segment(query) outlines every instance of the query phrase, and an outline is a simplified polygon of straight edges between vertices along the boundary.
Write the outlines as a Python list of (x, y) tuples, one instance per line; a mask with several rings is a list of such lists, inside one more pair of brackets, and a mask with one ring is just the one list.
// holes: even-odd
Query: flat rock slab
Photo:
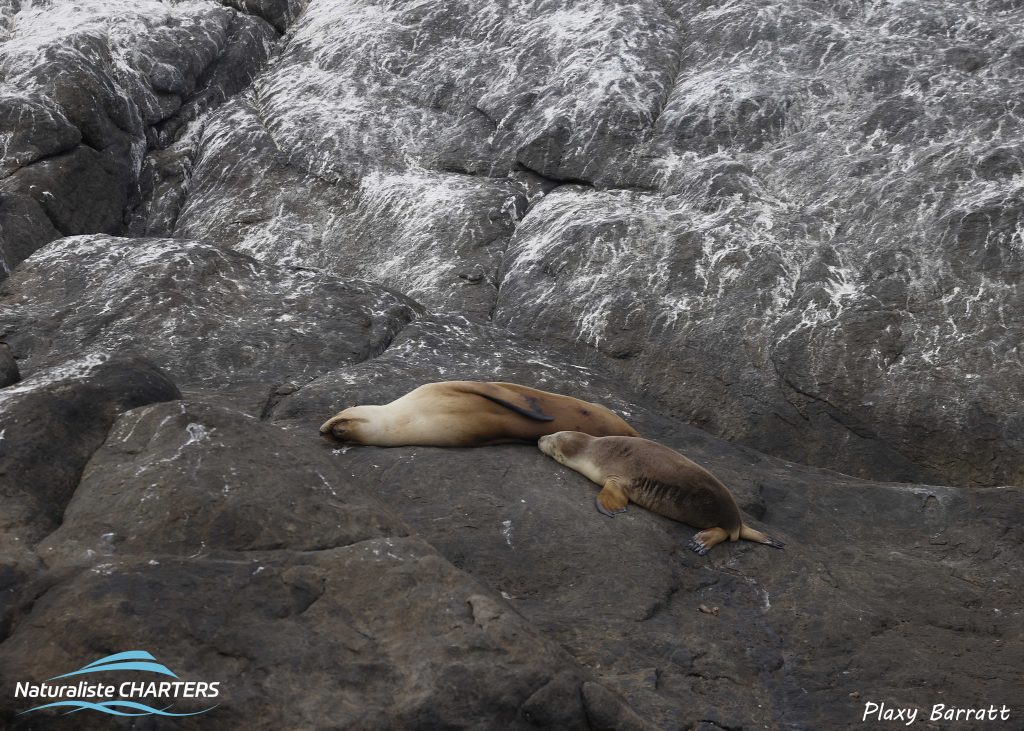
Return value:
[(533, 624), (596, 672), (658, 728), (690, 728), (703, 721), (723, 727), (839, 728), (859, 722), (866, 700), (925, 708), (944, 699), (970, 707), (1013, 699), (1016, 671), (1024, 657), (1013, 639), (1023, 603), (1014, 578), (1024, 552), (1018, 516), (1024, 509), (1024, 488), (975, 489), (872, 483), (820, 469), (801, 467), (728, 443), (662, 415), (623, 391), (609, 393), (600, 370), (558, 365), (572, 359), (556, 349), (525, 342), (500, 329), (429, 318), (411, 325), (381, 357), (326, 375), (280, 402), (273, 416), (312, 438), (316, 418), (336, 407), (391, 400), (410, 382), (452, 378), (510, 380), (566, 390), (617, 409), (647, 436), (671, 446), (714, 471), (731, 488), (751, 524), (788, 543), (782, 552), (745, 541), (720, 545), (702, 558), (683, 547), (696, 530), (633, 506), (623, 515), (609, 520), (593, 508), (597, 485), (559, 466), (534, 447), (511, 445), (472, 449), (331, 447), (340, 469), (388, 503), (449, 560), (497, 591)]
[[(376, 538), (341, 548), (315, 552), (244, 553), (200, 558), (164, 557), (116, 560), (69, 576), (37, 599), (31, 613), (0, 648), (0, 664), (4, 677), (43, 680), (125, 647), (143, 647), (185, 678), (221, 682), (218, 707), (208, 714), (176, 721), (183, 729), (230, 728), (277, 729), (287, 727), (432, 728), (469, 725), (479, 728), (643, 728), (636, 715), (596, 682), (562, 650), (537, 634), (524, 619), (420, 540), (411, 538)], [(36, 728), (55, 720), (43, 712), (20, 717), (7, 698), (0, 715), (13, 728)], [(109, 719), (98, 714), (82, 715), (75, 728), (109, 728)], [(208, 706), (181, 701), (174, 711), (199, 710)], [(54, 642), (54, 623), (64, 626), (63, 638)], [(143, 728), (155, 728), (154, 721), (141, 721)]]
[[(1013, 701), (1022, 654), (1015, 635), (1024, 604), (1015, 585), (1023, 538), (1015, 517), (1024, 507), (1024, 489), (981, 489), (965, 495), (952, 488), (871, 484), (776, 463), (722, 465), (721, 456), (687, 443), (683, 430), (669, 444), (713, 470), (732, 487), (751, 524), (788, 543), (782, 552), (748, 542), (717, 546), (703, 559), (683, 548), (695, 530), (632, 506), (626, 514), (609, 520), (593, 508), (597, 487), (578, 474), (565, 472), (534, 448), (511, 446), (472, 450), (350, 448), (338, 451), (338, 460), (354, 474), (377, 478), (374, 490), (448, 559), (499, 592), (528, 619), (621, 692), (660, 728), (684, 728), (709, 717), (723, 727), (835, 728), (858, 721), (864, 703), (842, 700), (857, 692), (864, 699), (926, 708), (944, 698), (970, 707)], [(720, 608), (717, 617), (700, 612), (700, 606)]]
[[(30, 583), (31, 600), (0, 647), (0, 675), (41, 681), (127, 647), (144, 648), (187, 679), (221, 682), (221, 693), (211, 714), (179, 720), (183, 728), (440, 728), (644, 729), (644, 723), (619, 697), (484, 586), (446, 561), (356, 481), (338, 471), (330, 454), (285, 431), (225, 408), (179, 402), (125, 413), (90, 464), (59, 530), (38, 547), (50, 570)], [(39, 728), (54, 716), (16, 716), (31, 705), (14, 706), (8, 697), (0, 707), (0, 718), (14, 728)], [(75, 728), (108, 728), (105, 716), (82, 714)], [(208, 706), (184, 702), (174, 712), (196, 711)]]
[(201, 389), (258, 415), (277, 388), (307, 381), (342, 363), (355, 363), (379, 353), (418, 310), (414, 303), (377, 285), (348, 281), (302, 269), (266, 266), (245, 255), (207, 243), (189, 241), (91, 236), (62, 239), (36, 254), (0, 287), (0, 300), (5, 307), (0, 319), (0, 332), (15, 353), (26, 375), (80, 353), (113, 350), (145, 354), (166, 370), (185, 391)]
[(336, 464), (317, 442), (282, 430), (240, 412), (206, 404), (181, 401), (130, 411), (119, 419), (101, 448), (94, 453), (57, 530), (36, 548), (49, 564), (91, 563), (113, 555), (146, 554), (156, 551), (185, 556), (216, 551), (325, 550), (375, 538), (406, 536), (409, 530), (386, 506), (359, 487), (359, 479), (339, 478)]

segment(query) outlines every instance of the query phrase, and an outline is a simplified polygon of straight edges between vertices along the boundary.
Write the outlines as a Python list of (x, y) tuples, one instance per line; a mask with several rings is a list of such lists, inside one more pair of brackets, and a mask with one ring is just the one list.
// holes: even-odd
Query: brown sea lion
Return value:
[(783, 543), (744, 524), (739, 508), (727, 487), (708, 471), (670, 448), (642, 438), (623, 436), (595, 437), (574, 431), (556, 433), (540, 438), (538, 446), (544, 453), (603, 487), (596, 498), (596, 506), (601, 513), (610, 517), (624, 512), (630, 500), (654, 512), (701, 529), (686, 546), (701, 555), (727, 538), (733, 542), (741, 538), (782, 549)]
[(640, 436), (625, 421), (605, 407), (570, 397), (510, 383), (461, 381), (449, 381), (426, 384), (385, 405), (360, 405), (345, 409), (320, 427), (321, 435), (338, 441), (380, 446), (481, 446), (512, 442), (535, 442), (539, 437), (559, 431), (572, 430), (600, 436), (615, 435)]

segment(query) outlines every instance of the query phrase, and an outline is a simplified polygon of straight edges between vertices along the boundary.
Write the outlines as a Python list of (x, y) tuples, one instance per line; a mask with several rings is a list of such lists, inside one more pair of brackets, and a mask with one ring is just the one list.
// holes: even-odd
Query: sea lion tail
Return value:
[(784, 543), (748, 526), (742, 525), (740, 532), (740, 538), (747, 540), (764, 544), (774, 548), (783, 549)]

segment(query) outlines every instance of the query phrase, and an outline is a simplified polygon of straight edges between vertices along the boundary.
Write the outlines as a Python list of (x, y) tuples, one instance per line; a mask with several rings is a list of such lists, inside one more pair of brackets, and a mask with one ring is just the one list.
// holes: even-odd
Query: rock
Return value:
[(65, 116), (59, 106), (46, 96), (29, 94), (5, 94), (0, 97), (0, 128), (7, 138), (4, 157), (0, 162), (0, 177), (7, 177), (18, 169), (41, 159), (73, 149), (82, 139), (81, 132)]
[[(108, 648), (142, 647), (189, 679), (221, 682), (222, 694), (210, 715), (179, 721), (187, 728), (280, 728), (287, 725), (392, 728), (434, 728), (470, 724), (484, 727), (586, 729), (623, 719), (645, 727), (620, 699), (487, 589), (447, 562), (342, 470), (320, 444), (223, 408), (181, 402), (127, 412), (91, 462), (60, 529), (39, 547), (52, 573), (36, 583), (31, 609), (15, 623), (11, 636), (0, 647), (0, 668), (5, 677), (47, 679)], [(0, 713), (12, 728), (35, 727), (41, 716), (17, 717), (8, 701)], [(55, 620), (74, 615), (61, 643), (48, 642)], [(102, 715), (81, 716), (82, 729), (106, 727)], [(40, 652), (24, 650), (41, 642)]]
[(100, 449), (94, 453), (67, 509), (60, 527), (36, 548), (49, 564), (102, 561), (116, 555), (146, 555), (155, 551), (182, 556), (219, 551), (322, 551), (386, 536), (403, 537), (409, 532), (390, 510), (361, 490), (353, 478), (341, 474), (311, 428), (306, 435), (293, 435), (239, 412), (203, 404), (176, 402), (132, 410), (121, 417)]
[[(384, 500), (449, 560), (497, 591), (536, 628), (565, 647), (656, 728), (689, 728), (709, 719), (720, 726), (840, 727), (863, 710), (862, 704), (834, 701), (855, 690), (868, 699), (898, 699), (930, 709), (930, 687), (936, 678), (967, 706), (1010, 693), (1022, 652), (1005, 641), (1024, 602), (1013, 580), (1024, 544), (1016, 515), (1024, 509), (1024, 488), (975, 489), (872, 483), (767, 457), (717, 439), (663, 415), (626, 391), (606, 392), (612, 381), (598, 370), (575, 367), (570, 351), (532, 344), (499, 329), (465, 323), (424, 319), (409, 326), (379, 358), (330, 373), (281, 400), (271, 417), (308, 433), (320, 417), (352, 403), (382, 403), (403, 393), (408, 385), (441, 377), (509, 380), (562, 390), (612, 406), (648, 437), (669, 445), (705, 465), (728, 484), (751, 524), (787, 542), (782, 552), (745, 541), (722, 544), (703, 559), (682, 548), (696, 530), (635, 507), (611, 521), (593, 509), (596, 486), (527, 445), (456, 449), (345, 447), (334, 450), (335, 460)], [(656, 682), (639, 682), (639, 668), (655, 668)], [(720, 608), (717, 618), (700, 613), (701, 605)], [(601, 705), (584, 692), (588, 707)], [(927, 648), (943, 646), (941, 658)]]
[(355, 363), (379, 353), (418, 309), (410, 300), (373, 285), (345, 281), (308, 270), (262, 265), (246, 255), (205, 243), (155, 239), (128, 239), (96, 236), (64, 238), (36, 254), (0, 287), (0, 299), (6, 306), (6, 314), (0, 316), (0, 329), (27, 375), (82, 352), (110, 351), (143, 353), (166, 370), (185, 391), (200, 389), (221, 400), (240, 404), (258, 416), (277, 386), (289, 381), (305, 382), (343, 363)]
[(603, 403), (630, 421), (636, 416), (635, 406), (612, 379), (600, 371), (574, 364), (582, 352), (565, 346), (557, 347), (528, 342), (506, 330), (473, 322), (463, 317), (427, 315), (416, 320), (399, 332), (386, 350), (378, 356), (350, 367), (336, 368), (284, 395), (267, 413), (267, 417), (277, 423), (309, 433), (337, 412), (352, 405), (388, 403), (424, 383), (447, 380), (488, 380), (518, 382), (534, 387)]
[[(37, 204), (53, 227), (63, 235), (98, 231), (113, 233), (119, 229), (131, 186), (131, 175), (121, 160), (109, 155), (105, 155), (87, 146), (78, 146), (71, 150), (20, 169), (3, 181), (3, 186), (18, 198), (31, 200)], [(6, 254), (9, 261), (25, 246), (13, 241)], [(44, 223), (43, 230), (48, 231), (50, 227)], [(22, 201), (21, 206), (30, 205)]]
[[(419, 540), (383, 537), (343, 548), (307, 553), (240, 554), (217, 558), (120, 559), (97, 569), (81, 571), (44, 594), (0, 650), (0, 664), (5, 676), (41, 680), (77, 667), (108, 648), (143, 647), (184, 678), (221, 683), (217, 708), (202, 716), (175, 721), (184, 729), (229, 728), (275, 729), (293, 725), (423, 729), (478, 724), (482, 727), (591, 729), (579, 688), (585, 684), (592, 696), (586, 673), (559, 649), (539, 637), (524, 619), (507, 609), (484, 625), (475, 619), (471, 603), (484, 589)], [(6, 699), (3, 714), (11, 728), (34, 728), (53, 717), (42, 712), (18, 718)], [(46, 642), (56, 621), (74, 612), (73, 629), (62, 643)], [(76, 722), (81, 729), (109, 728), (109, 721), (99, 714), (82, 715)], [(562, 673), (572, 678), (539, 699), (537, 690)]]
[[(143, 359), (95, 355), (40, 371), (16, 385), (0, 390), (0, 430), (4, 460), (2, 496), (4, 500), (3, 525), (5, 535), (23, 535), (29, 540), (40, 537), (58, 525), (87, 460), (104, 440), (110, 427), (121, 412), (144, 404), (181, 398), (179, 391), (163, 372)], [(26, 475), (32, 475), (31, 483), (25, 480)]]
[(8, 346), (4, 343), (0, 342), (0, 388), (4, 388), (17, 382), (20, 378), (20, 373), (15, 359)]
[[(1017, 415), (1005, 400), (1019, 385), (1008, 357), (1018, 339), (1013, 325), (987, 325), (980, 311), (963, 315), (958, 359), (935, 361), (931, 332), (950, 326), (944, 315), (957, 292), (930, 302), (905, 302), (915, 288), (909, 254), (897, 249), (864, 256), (870, 278), (849, 267), (850, 249), (831, 248), (794, 269), (794, 255), (769, 229), (744, 242), (724, 243), (739, 220), (754, 214), (735, 201), (713, 213), (693, 208), (685, 200), (633, 192), (598, 192), (566, 186), (537, 203), (512, 237), (500, 283), (495, 321), (514, 331), (559, 341), (586, 342), (601, 356), (584, 361), (609, 366), (636, 389), (646, 389), (692, 423), (770, 453), (880, 479), (979, 484), (1016, 483), (1023, 479)], [(1006, 202), (948, 218), (945, 250), (961, 247), (962, 282), (977, 280), (985, 293), (1006, 292), (1018, 264), (1008, 243), (1015, 211)], [(624, 244), (644, 237), (643, 247)]]
[(19, 612), (30, 579), (41, 574), (41, 563), (31, 549), (34, 543), (58, 526), (89, 457), (102, 443), (119, 414), (140, 405), (179, 398), (179, 391), (163, 372), (144, 359), (96, 355), (40, 371), (20, 383), (0, 390), (0, 642), (6, 635), (13, 617)]
[[(146, 648), (189, 678), (223, 681), (222, 707), (175, 723), (185, 728), (849, 728), (871, 702), (927, 710), (936, 702), (985, 707), (1019, 695), (1024, 436), (1020, 347), (1024, 146), (1024, 18), (1012, 1), (906, 3), (729, 1), (341, 3), (268, 0), (93, 2), (0, 3), (0, 277), (0, 342), (0, 384), (25, 374), (0, 400), (45, 391), (44, 407), (18, 401), (20, 418), (57, 420), (37, 434), (0, 427), (0, 455), (17, 433), (17, 460), (0, 460), (0, 677), (41, 680), (128, 647)], [(515, 381), (604, 403), (652, 438), (693, 457), (728, 484), (749, 522), (788, 543), (782, 552), (747, 542), (723, 544), (702, 558), (682, 548), (695, 530), (634, 507), (611, 521), (592, 508), (596, 486), (525, 444), (480, 449), (366, 448), (328, 444), (315, 429), (345, 405), (387, 402), (426, 382), (457, 378)], [(51, 392), (32, 379), (100, 352), (152, 362), (119, 376), (130, 391), (156, 365), (180, 386), (188, 401), (124, 409), (81, 395), (90, 425), (80, 437), (59, 411), (80, 396), (81, 382)], [(0, 726), (49, 726), (8, 697), (0, 703)], [(92, 711), (76, 714), (73, 725), (107, 727)]]
[(30, 197), (0, 192), (0, 278), (6, 277), (15, 266), (43, 245), (61, 236), (60, 232), (55, 228), (40, 205)]
[(280, 33), (284, 33), (292, 22), (306, 6), (308, 0), (219, 0), (222, 4), (232, 7), (240, 11), (256, 15), (269, 23)]
[[(204, 152), (188, 178), (187, 201), (169, 231), (182, 238), (198, 232), (269, 263), (290, 263), (322, 269), (339, 275), (370, 278), (402, 291), (428, 307), (486, 318), (495, 305), (497, 276), (504, 248), (527, 204), (526, 192), (520, 182), (428, 171), (395, 173), (373, 172), (352, 186), (319, 169), (308, 170), (279, 148), (271, 130), (264, 127), (254, 101), (247, 99), (225, 106), (207, 124), (197, 145)], [(480, 270), (478, 280), (469, 283), (462, 275), (465, 270)], [(444, 253), (435, 249), (440, 241), (446, 242)]]
[[(123, 232), (127, 209), (137, 203), (140, 164), (148, 148), (168, 145), (185, 125), (245, 87), (268, 58), (277, 34), (264, 20), (220, 6), (169, 5), (151, 0), (135, 4), (129, 9), (98, 4), (83, 9), (68, 0), (57, 0), (44, 6), (15, 7), (0, 69), (6, 84), (0, 100), (0, 136), (6, 152), (0, 170), (0, 272), (4, 274), (42, 245), (62, 235)], [(281, 23), (288, 14), (276, 13)], [(17, 225), (8, 219), (18, 215)]]
[[(550, 341), (582, 341), (634, 388), (648, 389), (673, 413), (716, 434), (779, 456), (875, 479), (992, 486), (1024, 480), (1016, 413), (1015, 345), (1022, 333), (999, 314), (1017, 300), (1019, 193), (1012, 183), (1018, 113), (1002, 103), (1020, 83), (1016, 37), (995, 7), (970, 13), (946, 2), (926, 12), (906, 4), (883, 9), (864, 23), (849, 3), (800, 3), (766, 13), (760, 3), (743, 1), (724, 9), (700, 4), (612, 4), (600, 10), (557, 1), (526, 13), (514, 5), (476, 2), (414, 9), (311, 5), (291, 28), (278, 63), (257, 78), (248, 92), (212, 118), (196, 143), (194, 175), (170, 174), (180, 218), (158, 210), (153, 217), (173, 235), (216, 238), (264, 260), (290, 262), (378, 280), (439, 311), (486, 320)], [(545, 185), (515, 190), (524, 169)]]

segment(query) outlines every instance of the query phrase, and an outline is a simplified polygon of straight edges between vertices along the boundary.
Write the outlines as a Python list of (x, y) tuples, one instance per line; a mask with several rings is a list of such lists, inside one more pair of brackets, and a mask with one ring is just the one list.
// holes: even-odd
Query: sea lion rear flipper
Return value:
[(741, 528), (740, 537), (744, 539), (764, 544), (781, 550), (786, 544), (760, 531), (748, 527), (745, 525)]
[(528, 418), (538, 421), (547, 422), (554, 421), (555, 417), (544, 412), (537, 397), (524, 393), (520, 393), (508, 387), (492, 383), (470, 383), (463, 384), (462, 390), (476, 394)]
[(598, 494), (595, 499), (595, 504), (599, 512), (609, 517), (613, 517), (617, 514), (625, 512), (629, 501), (628, 497), (615, 478), (610, 478), (604, 484), (603, 488)]
[(729, 534), (725, 529), (719, 527), (715, 527), (698, 532), (686, 545), (686, 548), (694, 551), (702, 556), (707, 554), (714, 546), (728, 538)]

